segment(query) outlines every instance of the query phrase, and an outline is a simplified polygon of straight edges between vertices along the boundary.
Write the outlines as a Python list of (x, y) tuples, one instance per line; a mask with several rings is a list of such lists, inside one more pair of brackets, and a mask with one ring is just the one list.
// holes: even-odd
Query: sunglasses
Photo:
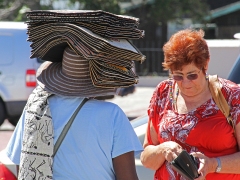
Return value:
[[(186, 76), (188, 80), (193, 81), (191, 80), (196, 80), (198, 78), (198, 74), (202, 71), (202, 69), (200, 70), (196, 73), (193, 73), (189, 74)], [(182, 75), (175, 75), (173, 74), (171, 75), (174, 80), (177, 81), (182, 81), (184, 79)]]

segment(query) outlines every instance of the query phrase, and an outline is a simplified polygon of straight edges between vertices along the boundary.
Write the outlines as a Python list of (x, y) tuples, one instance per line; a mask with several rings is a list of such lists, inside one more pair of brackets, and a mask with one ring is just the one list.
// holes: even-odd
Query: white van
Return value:
[(0, 22), (0, 126), (7, 118), (11, 124), (16, 125), (28, 98), (28, 97), (36, 85), (36, 70), (41, 65), (41, 61), (37, 59), (30, 59), (31, 50), (30, 46), (30, 42), (27, 41), (27, 25), (23, 22)]

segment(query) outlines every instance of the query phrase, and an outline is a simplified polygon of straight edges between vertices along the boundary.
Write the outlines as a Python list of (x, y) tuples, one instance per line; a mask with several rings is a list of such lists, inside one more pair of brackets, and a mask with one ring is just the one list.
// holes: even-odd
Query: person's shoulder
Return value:
[(91, 99), (89, 101), (89, 105), (90, 105), (95, 108), (104, 109), (114, 109), (119, 110), (121, 109), (117, 104), (103, 100)]
[(230, 81), (230, 80), (219, 77), (218, 80), (219, 78), (220, 83), (221, 83), (223, 88), (234, 89), (240, 89), (240, 85), (235, 83), (235, 82)]
[(160, 82), (159, 83), (156, 87), (156, 90), (159, 91), (165, 91), (169, 89), (169, 87), (173, 85), (174, 81), (170, 78), (165, 80), (164, 80)]
[(225, 97), (229, 97), (233, 95), (236, 96), (234, 95), (240, 94), (240, 85), (237, 84), (227, 79), (222, 78), (218, 78), (220, 83), (222, 84), (222, 91), (225, 96)]
[(117, 104), (110, 102), (102, 100), (90, 99), (86, 107), (87, 108), (93, 109), (95, 112), (95, 114), (105, 114), (106, 117), (108, 117), (113, 120), (116, 118), (114, 117), (124, 117), (124, 119), (126, 115), (123, 110)]

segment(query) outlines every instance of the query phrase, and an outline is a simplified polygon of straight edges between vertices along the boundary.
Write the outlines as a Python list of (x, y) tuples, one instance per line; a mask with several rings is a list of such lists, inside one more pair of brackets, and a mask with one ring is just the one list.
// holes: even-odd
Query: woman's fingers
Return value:
[(198, 158), (199, 162), (198, 173), (201, 175), (195, 180), (204, 180), (209, 171), (208, 168), (208, 160), (209, 158), (202, 153), (200, 152), (192, 152), (194, 153), (190, 153), (195, 157)]
[(177, 143), (172, 141), (167, 141), (169, 142), (165, 142), (164, 145), (165, 146), (164, 150), (163, 154), (164, 152), (165, 159), (169, 162), (173, 161), (182, 151), (182, 147), (178, 144)]
[(169, 162), (173, 161), (178, 155), (177, 156), (176, 152), (168, 150), (164, 152), (165, 156), (165, 159)]

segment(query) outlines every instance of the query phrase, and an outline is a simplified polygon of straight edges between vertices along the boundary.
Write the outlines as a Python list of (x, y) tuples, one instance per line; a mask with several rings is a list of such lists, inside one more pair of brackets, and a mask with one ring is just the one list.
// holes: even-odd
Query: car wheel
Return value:
[(8, 118), (8, 121), (14, 126), (16, 126), (18, 122), (20, 117), (18, 116), (19, 117), (14, 117)]
[(6, 118), (6, 114), (5, 107), (2, 101), (0, 99), (0, 113), (1, 111), (0, 116), (0, 126), (1, 126)]

